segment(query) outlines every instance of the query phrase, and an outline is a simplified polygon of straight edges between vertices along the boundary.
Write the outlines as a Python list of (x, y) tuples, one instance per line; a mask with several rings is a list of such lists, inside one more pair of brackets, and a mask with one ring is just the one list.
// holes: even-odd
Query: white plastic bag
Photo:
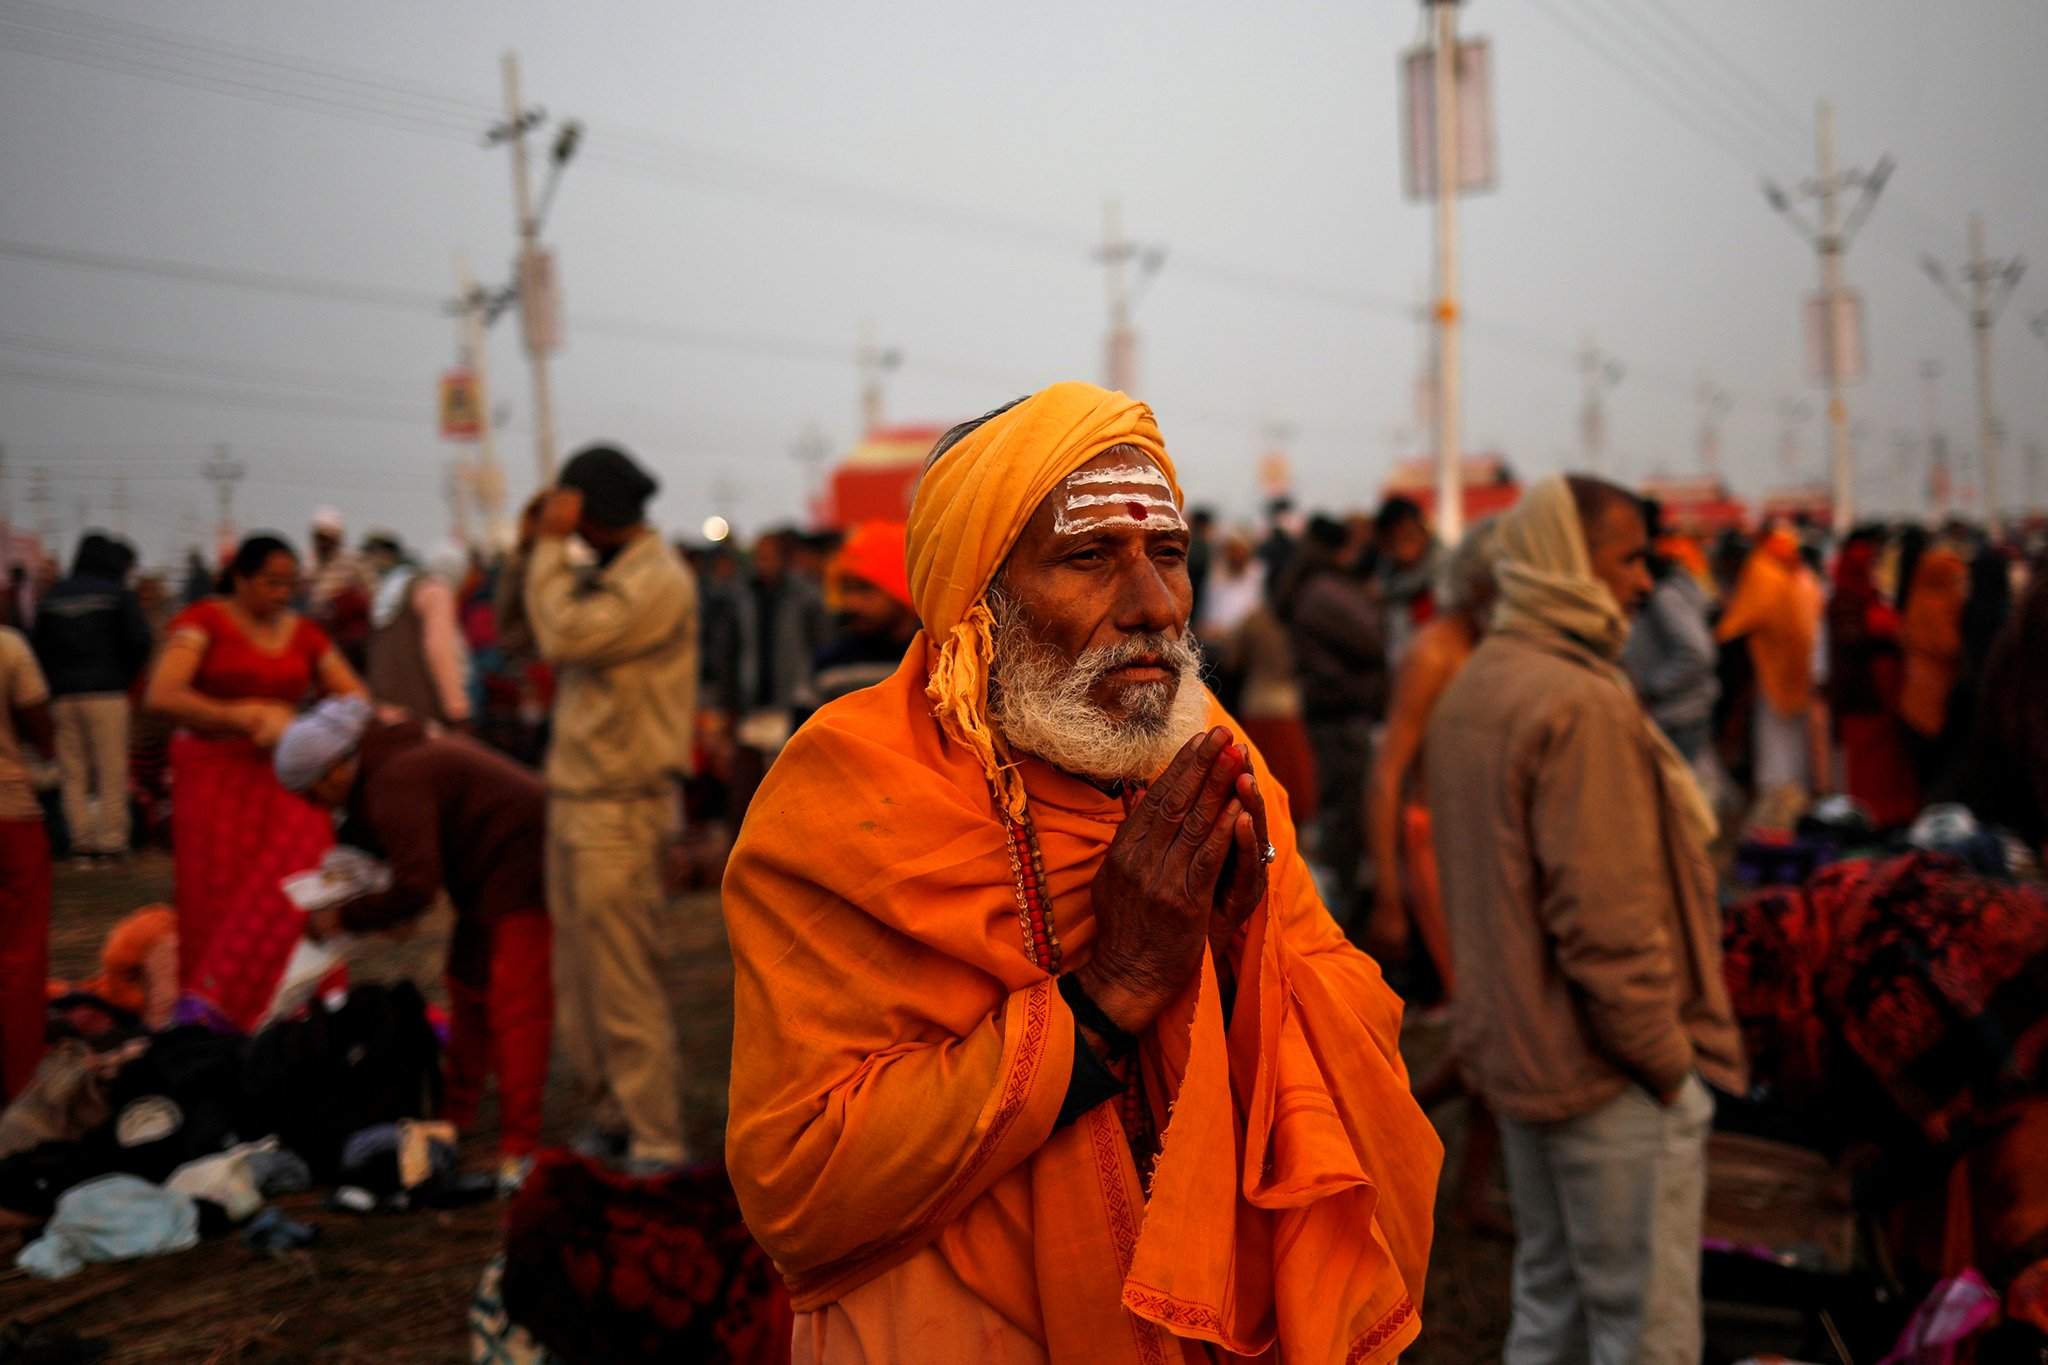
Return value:
[[(281, 880), (281, 888), (297, 909), (308, 913), (341, 905), (360, 896), (387, 890), (392, 880), (388, 865), (358, 849), (338, 845), (327, 852), (319, 868), (296, 873)], [(350, 935), (333, 935), (318, 943), (304, 939), (297, 944), (282, 973), (278, 987), (258, 1027), (295, 1012), (311, 999), (322, 981), (354, 955), (359, 941)]]

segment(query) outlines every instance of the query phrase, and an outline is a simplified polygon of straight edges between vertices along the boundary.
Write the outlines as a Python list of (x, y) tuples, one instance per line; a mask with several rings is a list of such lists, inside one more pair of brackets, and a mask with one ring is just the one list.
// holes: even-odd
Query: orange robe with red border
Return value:
[[(723, 900), (737, 976), (727, 1161), (750, 1229), (791, 1284), (800, 1360), (964, 1359), (1159, 1362), (1249, 1358), (1390, 1361), (1417, 1336), (1441, 1144), (1413, 1099), (1397, 1047), (1402, 1006), (1371, 960), (1349, 944), (1317, 897), (1280, 786), (1253, 751), (1276, 852), (1267, 896), (1235, 949), (1236, 996), (1227, 1026), (1212, 963), (1141, 1040), (1140, 1060), (1162, 1145), (1147, 1194), (1112, 1101), (1053, 1131), (1073, 1063), (1075, 1023), (1053, 980), (1028, 953), (1008, 840), (978, 759), (942, 735), (925, 692), (931, 647), (920, 638), (891, 680), (830, 704), (801, 729), (762, 784), (729, 865)], [(1090, 884), (1126, 812), (1122, 800), (1028, 758), (1022, 769), (1065, 970), (1087, 961), (1093, 936)], [(1238, 728), (1212, 701), (1211, 722)]]

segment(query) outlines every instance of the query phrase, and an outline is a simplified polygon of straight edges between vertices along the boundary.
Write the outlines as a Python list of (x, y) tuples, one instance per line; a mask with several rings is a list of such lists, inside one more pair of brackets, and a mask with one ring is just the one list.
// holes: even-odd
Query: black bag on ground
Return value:
[(307, 1162), (317, 1182), (330, 1183), (337, 1174), (342, 1147), (351, 1135), (374, 1124), (435, 1116), (441, 1101), (439, 1042), (427, 1018), (424, 1000), (413, 983), (353, 985), (342, 1007), (332, 1010), (316, 999), (304, 1018), (281, 1021), (264, 1029), (250, 1041), (244, 1071), (246, 1099), (245, 1134), (273, 1134)]

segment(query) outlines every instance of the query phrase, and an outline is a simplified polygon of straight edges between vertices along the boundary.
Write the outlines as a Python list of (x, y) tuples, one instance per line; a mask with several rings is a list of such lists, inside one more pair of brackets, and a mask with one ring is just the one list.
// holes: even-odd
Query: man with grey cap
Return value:
[[(615, 447), (589, 446), (569, 460), (542, 511), (525, 581), (525, 606), (539, 654), (557, 670), (557, 692), (545, 775), (548, 792), (546, 867), (547, 900), (555, 931), (557, 1030), (592, 1127), (586, 1138), (623, 1149), (628, 1169), (651, 1173), (686, 1161), (675, 1028), (660, 976), (663, 847), (677, 834), (680, 779), (690, 765), (697, 678), (697, 590), (688, 568), (644, 517), (658, 484), (637, 462)], [(572, 548), (571, 535), (588, 547), (588, 555)]]
[(378, 857), (390, 868), (390, 884), (308, 914), (307, 936), (317, 941), (337, 932), (363, 934), (399, 931), (425, 914), (444, 892), (456, 915), (445, 968), (452, 1026), (446, 1055), (447, 1117), (465, 1131), (474, 1123), (487, 1076), (496, 1075), (499, 1094), (501, 1178), (514, 1179), (539, 1143), (551, 1035), (550, 928), (543, 906), (544, 789), (537, 775), (494, 750), (393, 709), (378, 712), (362, 697), (326, 700), (290, 724), (274, 752), (274, 767), (281, 785), (343, 815), (340, 842)]

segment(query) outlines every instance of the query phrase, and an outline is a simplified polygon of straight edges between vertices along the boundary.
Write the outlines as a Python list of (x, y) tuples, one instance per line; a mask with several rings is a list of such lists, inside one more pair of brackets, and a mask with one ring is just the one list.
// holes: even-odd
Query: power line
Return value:
[(0, 49), (57, 60), (229, 96), (275, 107), (329, 114), (385, 128), (471, 141), (469, 131), (453, 123), (391, 110), (382, 110), (343, 98), (332, 98), (249, 80), (208, 76), (152, 61), (95, 51), (60, 39), (52, 40), (9, 26), (0, 19)]
[(1694, 111), (1678, 103), (1664, 87), (1656, 83), (1605, 40), (1549, 0), (1529, 0), (1536, 10), (1606, 64), (1614, 69), (1669, 115), (1706, 141), (1710, 142), (1749, 171), (1754, 163), (1753, 149), (1744, 146), (1710, 122), (1703, 122)]
[(198, 360), (163, 353), (95, 344), (66, 342), (0, 330), (0, 350), (26, 351), (30, 354), (124, 366), (231, 382), (248, 382), (340, 391), (350, 395), (410, 389), (413, 383), (386, 379)]
[[(1079, 258), (1088, 248), (1084, 238), (1048, 224), (777, 166), (763, 166), (725, 152), (638, 131), (599, 127), (588, 155), (629, 174), (737, 193), (802, 211), (829, 207), (970, 235), (979, 242), (995, 237), (1036, 250)], [(416, 121), (431, 106), (430, 131), (474, 136), (469, 119), (485, 120), (491, 105), (394, 79), (341, 70), (247, 48), (214, 50), (147, 25), (107, 20), (87, 40), (134, 39), (158, 66), (142, 74), (174, 79), (194, 73), (162, 68), (166, 51), (230, 57), (243, 65), (232, 82), (201, 74), (201, 85), (232, 96), (298, 95), (297, 85), (264, 84), (250, 74), (266, 68), (321, 79), (346, 94), (347, 110)], [(105, 255), (0, 241), (4, 255), (361, 303), (440, 311), (443, 301), (429, 293)], [(1176, 253), (1176, 273), (1232, 288), (1408, 320), (1412, 307), (1390, 296), (1185, 253)], [(680, 327), (614, 317), (578, 315), (578, 332), (785, 358), (843, 362), (845, 350), (830, 343)], [(1544, 0), (1537, 1), (1556, 22), (1692, 130), (1749, 164), (1749, 153), (1668, 95)], [(1570, 365), (1575, 354), (1571, 345), (1481, 316), (1470, 322), (1476, 340), (1492, 340)], [(920, 362), (917, 368), (985, 381), (991, 372)], [(1675, 392), (1689, 391), (1689, 380), (1644, 374)], [(46, 5), (27, 8), (51, 14)]]
[(1663, 28), (1623, 21), (1624, 14), (1639, 18), (1641, 11), (1617, 10), (1605, 16), (1600, 32), (1633, 60), (1631, 64), (1650, 71), (1672, 92), (1681, 92), (1715, 121), (1745, 124), (1743, 131), (1756, 140), (1758, 146), (1779, 149), (1787, 142), (1797, 143), (1771, 113), (1760, 112), (1751, 96), (1734, 89), (1698, 58), (1698, 54)]
[[(994, 239), (1065, 258), (1084, 259), (1094, 244), (1084, 235), (1056, 225), (778, 165), (764, 165), (717, 149), (631, 129), (599, 126), (590, 131), (589, 160), (632, 176), (719, 190), (801, 212), (813, 212), (820, 207), (957, 235), (984, 243)], [(159, 49), (166, 45), (189, 49), (198, 45), (144, 25), (122, 23), (121, 33), (143, 43), (142, 55), (75, 49), (15, 45), (17, 50), (114, 69), (267, 104), (298, 104), (345, 116), (363, 115), (381, 123), (471, 140), (490, 116), (489, 105), (390, 80), (380, 81), (246, 48), (233, 50), (243, 66), (230, 78), (163, 63)], [(1407, 305), (1389, 298), (1333, 288), (1322, 282), (1189, 256), (1187, 271), (1227, 286), (1403, 315)], [(334, 82), (370, 86), (370, 90), (331, 98), (307, 96), (298, 86), (306, 73)], [(408, 99), (442, 100), (446, 109), (422, 126), (418, 107), (392, 105), (378, 93), (378, 86), (402, 91)], [(261, 76), (265, 66), (292, 74), (291, 82)], [(66, 35), (67, 40), (105, 43), (99, 35)], [(0, 13), (0, 24), (21, 23)], [(0, 48), (9, 45), (0, 26)]]
[(1804, 123), (1799, 113), (1781, 100), (1777, 93), (1740, 63), (1731, 58), (1696, 28), (1665, 0), (1647, 0), (1652, 10), (1662, 15), (1670, 27), (1685, 36), (1692, 46), (1744, 87), (1788, 130), (1795, 130), (1803, 137)]
[(272, 272), (210, 266), (159, 258), (138, 257), (0, 239), (0, 256), (108, 272), (138, 274), (195, 283), (359, 304), (441, 313), (443, 301), (438, 294), (379, 285), (341, 282)]
[(496, 107), (487, 99), (458, 96), (378, 73), (315, 64), (275, 53), (210, 39), (197, 41), (171, 31), (128, 20), (84, 13), (35, 0), (10, 0), (8, 7), (16, 12), (11, 22), (28, 22), (24, 16), (44, 18), (46, 25), (71, 25), (73, 35), (81, 28), (100, 35), (129, 38), (162, 51), (193, 54), (197, 58), (218, 63), (232, 59), (255, 65), (285, 69), (303, 77), (374, 89), (469, 118), (489, 117)]
[(0, 379), (49, 387), (113, 393), (141, 394), (208, 406), (268, 412), (304, 413), (400, 424), (419, 430), (428, 425), (423, 410), (406, 417), (395, 407), (386, 409), (309, 395), (276, 395), (261, 393), (193, 389), (126, 378), (74, 374), (0, 365)]

